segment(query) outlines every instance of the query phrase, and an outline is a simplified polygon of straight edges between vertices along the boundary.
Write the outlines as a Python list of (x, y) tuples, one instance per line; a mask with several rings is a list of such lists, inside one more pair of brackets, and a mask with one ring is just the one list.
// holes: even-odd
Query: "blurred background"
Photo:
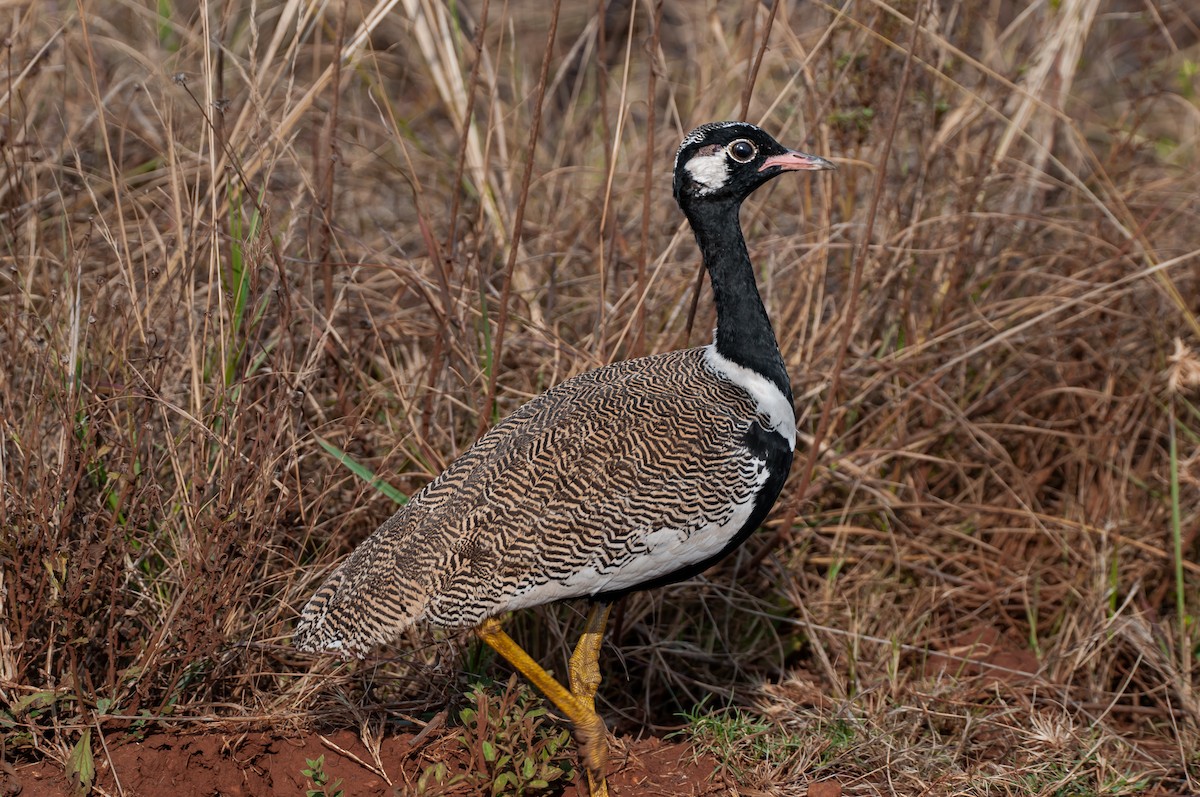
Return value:
[[(297, 611), (337, 561), (498, 419), (553, 383), (613, 360), (709, 342), (714, 316), (695, 245), (671, 196), (671, 162), (682, 135), (704, 121), (741, 118), (760, 124), (783, 143), (835, 160), (839, 171), (776, 182), (746, 203), (742, 222), (796, 393), (801, 440), (793, 473), (769, 522), (737, 555), (703, 577), (622, 602), (603, 659), (602, 712), (620, 733), (680, 734), (755, 786), (784, 788), (826, 771), (867, 789), (952, 794), (1170, 794), (1200, 791), (1200, 409), (1200, 97), (1200, 8), (1173, 0), (738, 2), (240, 2), (6, 0), (0, 3), (0, 692), (0, 732), (11, 755), (67, 759), (83, 725), (118, 731), (139, 722), (300, 728), (428, 717), (505, 670), (469, 637), (418, 630), (364, 664), (300, 655), (289, 646)], [(578, 605), (515, 615), (509, 632), (560, 671), (583, 618)]]

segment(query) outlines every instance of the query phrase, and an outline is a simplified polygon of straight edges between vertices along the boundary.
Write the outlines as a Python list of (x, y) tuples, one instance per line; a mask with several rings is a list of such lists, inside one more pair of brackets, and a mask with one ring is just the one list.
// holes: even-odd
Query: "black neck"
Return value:
[(717, 352), (730, 361), (754, 371), (773, 382), (788, 399), (792, 400), (790, 381), (771, 324), (760, 296), (739, 221), (740, 202), (709, 199), (688, 204), (683, 209), (690, 222), (699, 245), (713, 288), (717, 319), (715, 342)]

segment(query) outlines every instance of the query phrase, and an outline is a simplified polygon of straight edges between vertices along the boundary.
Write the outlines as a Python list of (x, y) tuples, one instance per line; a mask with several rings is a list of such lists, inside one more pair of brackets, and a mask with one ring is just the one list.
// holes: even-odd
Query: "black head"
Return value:
[(740, 202), (760, 186), (785, 171), (835, 169), (834, 165), (825, 159), (786, 148), (757, 126), (745, 122), (727, 121), (705, 124), (691, 131), (684, 139), (677, 153), (674, 170), (674, 196), (682, 206), (695, 199), (724, 199)]

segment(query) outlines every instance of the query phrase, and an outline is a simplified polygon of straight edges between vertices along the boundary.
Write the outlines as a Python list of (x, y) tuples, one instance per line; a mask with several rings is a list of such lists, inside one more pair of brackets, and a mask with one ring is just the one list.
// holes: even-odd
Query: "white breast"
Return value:
[(731, 361), (718, 352), (714, 344), (704, 347), (704, 361), (713, 372), (737, 385), (747, 392), (756, 402), (758, 411), (769, 419), (769, 428), (781, 435), (787, 442), (790, 449), (795, 450), (796, 429), (794, 408), (775, 383), (752, 370)]

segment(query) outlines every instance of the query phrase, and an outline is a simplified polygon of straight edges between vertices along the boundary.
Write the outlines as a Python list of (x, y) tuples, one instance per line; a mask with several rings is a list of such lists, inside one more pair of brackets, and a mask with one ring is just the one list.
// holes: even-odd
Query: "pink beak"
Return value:
[(772, 167), (778, 167), (782, 170), (788, 171), (795, 170), (831, 170), (836, 169), (835, 165), (824, 158), (796, 151), (790, 150), (785, 153), (767, 158), (760, 168), (760, 172)]

